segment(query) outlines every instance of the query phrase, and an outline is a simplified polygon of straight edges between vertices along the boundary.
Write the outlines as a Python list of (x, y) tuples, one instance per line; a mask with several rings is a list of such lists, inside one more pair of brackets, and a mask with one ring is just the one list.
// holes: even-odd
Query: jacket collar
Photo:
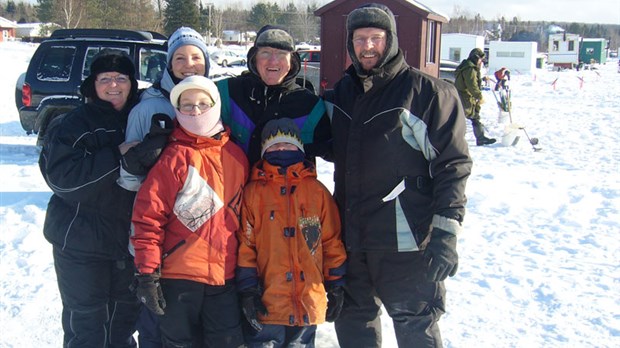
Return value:
[(317, 177), (316, 171), (314, 165), (310, 162), (306, 160), (292, 165), (288, 167), (285, 173), (280, 171), (280, 167), (272, 165), (261, 159), (256, 163), (252, 169), (251, 180), (256, 181), (261, 181), (265, 182), (270, 181), (284, 182), (285, 180), (290, 181), (297, 181), (307, 177)]
[(405, 62), (403, 52), (399, 48), (397, 55), (380, 68), (373, 69), (368, 76), (359, 76), (354, 66), (350, 65), (346, 70), (346, 74), (350, 75), (355, 84), (359, 86), (366, 93), (375, 90), (380, 90), (394, 79), (394, 77), (404, 69), (408, 67), (407, 63)]
[(177, 142), (189, 146), (196, 148), (205, 148), (215, 146), (223, 146), (229, 139), (230, 131), (228, 127), (224, 127), (227, 128), (213, 137), (205, 137), (196, 135), (188, 132), (179, 126), (177, 119), (174, 120), (175, 127), (170, 137), (170, 142)]

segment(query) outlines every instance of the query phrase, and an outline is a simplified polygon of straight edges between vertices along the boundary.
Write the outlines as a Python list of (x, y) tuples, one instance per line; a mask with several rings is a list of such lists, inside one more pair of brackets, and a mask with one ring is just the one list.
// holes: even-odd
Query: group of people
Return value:
[[(456, 274), (458, 266), (457, 242), (465, 213), (465, 187), (472, 163), (465, 138), (465, 116), (457, 90), (450, 83), (430, 77), (407, 65), (398, 44), (395, 18), (389, 7), (371, 3), (353, 10), (347, 17), (347, 50), (352, 63), (334, 89), (319, 97), (294, 83), (301, 64), (291, 36), (285, 29), (269, 25), (261, 29), (248, 55), (248, 73), (214, 83), (208, 79), (208, 53), (203, 38), (191, 28), (181, 27), (168, 40), (168, 64), (160, 79), (139, 94), (132, 61), (123, 53), (103, 50), (93, 61), (90, 75), (80, 87), (87, 103), (52, 121), (40, 157), (40, 168), (52, 191), (44, 226), (44, 236), (51, 242), (63, 311), (64, 347), (137, 347), (133, 334), (138, 331), (139, 347), (314, 347), (317, 324), (333, 320), (340, 347), (381, 347), (381, 304), (392, 318), (399, 347), (441, 347), (438, 320), (445, 311), (445, 279)], [(334, 162), (334, 195), (318, 180), (314, 160), (318, 156)]]

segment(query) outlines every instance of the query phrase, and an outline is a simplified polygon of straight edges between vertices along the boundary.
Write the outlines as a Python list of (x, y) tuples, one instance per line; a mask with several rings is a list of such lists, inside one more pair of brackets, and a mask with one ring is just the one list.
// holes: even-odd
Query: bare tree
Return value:
[(84, 11), (84, 7), (80, 0), (62, 0), (56, 2), (57, 7), (56, 10), (59, 15), (59, 19), (63, 20), (62, 21), (63, 28), (77, 28), (79, 25)]
[(304, 42), (312, 41), (315, 37), (319, 36), (320, 28), (320, 22), (319, 18), (314, 15), (314, 11), (318, 8), (318, 3), (314, 0), (297, 0), (297, 16), (299, 31)]

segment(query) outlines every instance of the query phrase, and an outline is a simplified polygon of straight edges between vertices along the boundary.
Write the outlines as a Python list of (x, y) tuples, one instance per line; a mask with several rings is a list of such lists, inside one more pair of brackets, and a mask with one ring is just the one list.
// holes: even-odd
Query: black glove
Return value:
[(458, 266), (458, 256), (456, 249), (457, 237), (453, 234), (437, 228), (434, 228), (431, 233), (431, 238), (426, 248), (424, 256), (428, 263), (428, 268), (427, 279), (431, 281), (442, 281), (446, 279), (449, 274), (450, 278), (456, 274)]
[(168, 115), (161, 113), (152, 115), (150, 131), (140, 143), (130, 148), (122, 157), (122, 167), (129, 173), (135, 175), (146, 175), (150, 169), (155, 163), (168, 141), (168, 138), (174, 128), (174, 124)]
[(328, 322), (334, 322), (339, 316), (343, 306), (344, 300), (344, 290), (342, 286), (335, 286), (327, 288), (327, 292), (328, 306), (327, 305), (326, 320)]
[(159, 280), (160, 276), (159, 273), (154, 273), (150, 274), (143, 274), (135, 275), (138, 283), (136, 290), (136, 294), (138, 298), (149, 310), (158, 315), (163, 315), (166, 304)]
[(258, 312), (264, 316), (269, 315), (261, 299), (262, 297), (261, 291), (255, 287), (250, 287), (252, 288), (245, 289), (241, 291), (241, 304), (243, 313), (250, 325), (257, 331), (261, 331), (263, 327), (258, 318)]

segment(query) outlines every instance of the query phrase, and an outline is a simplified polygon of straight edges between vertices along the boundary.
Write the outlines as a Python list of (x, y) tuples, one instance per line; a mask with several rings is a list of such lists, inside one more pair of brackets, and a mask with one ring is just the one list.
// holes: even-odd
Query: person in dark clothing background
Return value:
[(484, 102), (481, 89), (481, 74), (480, 70), (485, 56), (484, 52), (478, 48), (474, 48), (470, 53), (468, 58), (463, 60), (456, 70), (455, 88), (457, 88), (465, 113), (465, 117), (471, 121), (473, 131), (476, 141), (476, 146), (489, 145), (495, 143), (496, 139), (486, 137), (484, 133), (484, 126), (480, 120), (480, 114), (481, 106)]
[(134, 77), (135, 69), (130, 58), (121, 52), (104, 50), (92, 62), (90, 73), (79, 89), (87, 99), (87, 103), (52, 121), (39, 160), (40, 169), (53, 194), (48, 205), (44, 226), (44, 236), (53, 246), (54, 264), (63, 307), (62, 320), (64, 347), (137, 347), (133, 335), (140, 305), (136, 297), (129, 289), (134, 277), (133, 259), (128, 251), (129, 229), (134, 194), (115, 184), (119, 174), (120, 152), (118, 146), (124, 142), (124, 132), (129, 111), (135, 103), (138, 85)]
[(265, 124), (272, 119), (291, 118), (300, 129), (306, 157), (312, 161), (317, 156), (323, 157), (329, 152), (330, 127), (323, 100), (306, 89), (296, 84), (295, 79), (301, 67), (300, 55), (295, 51), (294, 40), (284, 28), (267, 25), (259, 30), (253, 47), (248, 51), (247, 58), (249, 72), (240, 76), (218, 81), (217, 85), (222, 99), (222, 118), (225, 125), (231, 127), (231, 137), (245, 150), (251, 167), (261, 159), (261, 133)]
[(445, 311), (445, 279), (456, 274), (458, 263), (456, 244), (465, 212), (465, 187), (472, 165), (464, 137), (465, 120), (456, 89), (449, 83), (427, 75), (407, 65), (403, 53), (399, 48), (394, 15), (385, 5), (369, 4), (353, 10), (347, 17), (347, 50), (352, 62), (344, 76), (325, 97), (332, 121), (335, 197), (339, 206), (348, 261), (343, 309), (335, 324), (339, 345), (344, 348), (381, 347), (380, 307), (382, 303), (392, 319), (399, 347), (438, 347), (442, 346), (438, 320)]

